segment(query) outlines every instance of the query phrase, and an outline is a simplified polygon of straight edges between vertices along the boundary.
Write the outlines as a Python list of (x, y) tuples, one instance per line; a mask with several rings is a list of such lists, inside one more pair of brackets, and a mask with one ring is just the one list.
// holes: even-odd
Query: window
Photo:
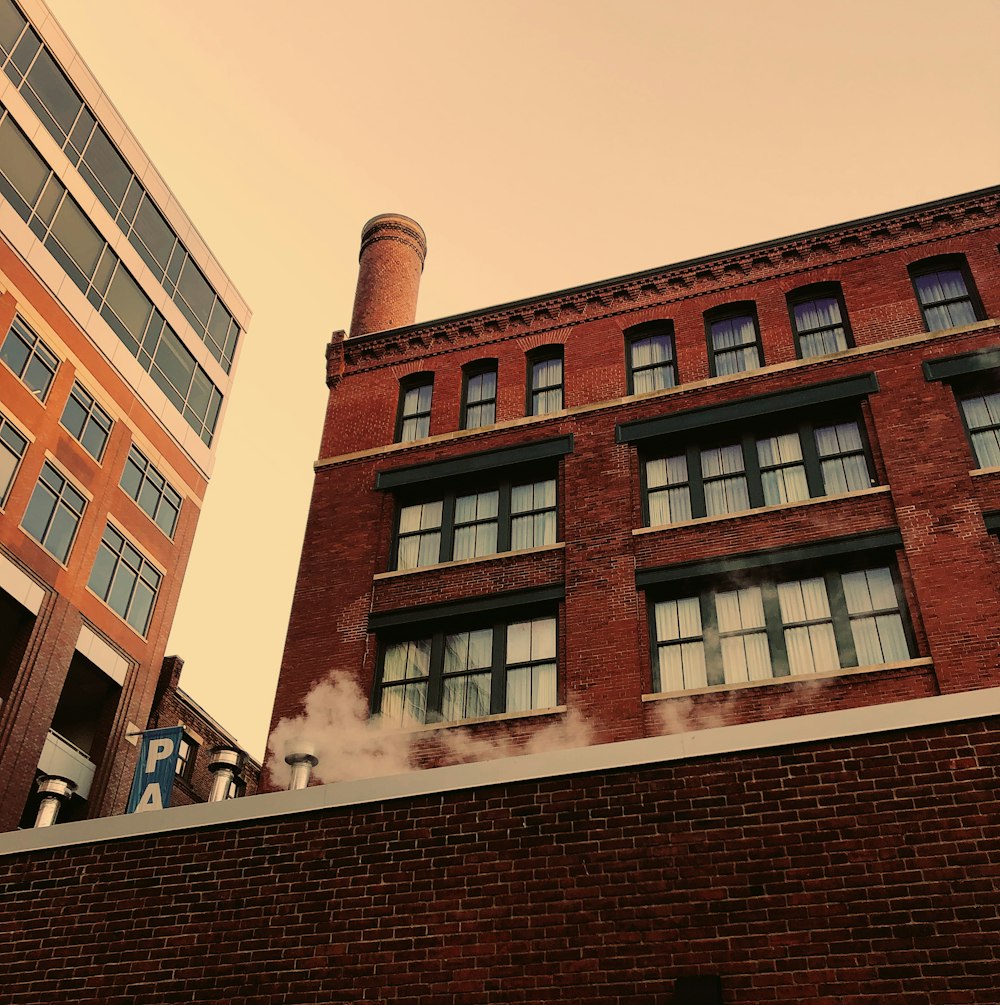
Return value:
[(102, 538), (88, 585), (93, 592), (142, 636), (146, 633), (163, 576), (109, 523)]
[(169, 537), (173, 537), (181, 504), (181, 496), (136, 447), (132, 445), (120, 482), (121, 487), (157, 525)]
[[(223, 396), (109, 245), (6, 112), (0, 107), (0, 194), (7, 199), (136, 359), (207, 445), (211, 444)], [(209, 325), (208, 344), (218, 359), (227, 315), (217, 302)], [(224, 339), (223, 355), (232, 353), (239, 330), (234, 321)]]
[(179, 741), (177, 758), (175, 764), (175, 776), (186, 780), (190, 779), (198, 747), (188, 734), (184, 733)]
[(47, 396), (59, 364), (58, 358), (48, 347), (27, 325), (20, 317), (15, 316), (14, 320), (0, 349), (0, 358), (40, 401), (44, 402)]
[(77, 381), (74, 385), (62, 414), (61, 423), (81, 444), (96, 461), (100, 462), (110, 435), (112, 419), (87, 391)]
[(639, 394), (673, 387), (677, 384), (676, 366), (672, 325), (669, 321), (656, 321), (632, 327), (625, 332), (628, 388), (628, 394)]
[(528, 353), (528, 415), (542, 415), (561, 410), (563, 406), (563, 346), (548, 346)]
[(707, 443), (685, 443), (645, 460), (644, 471), (647, 526), (656, 527), (697, 518), (743, 512), (751, 509), (862, 490), (873, 485), (872, 468), (864, 436), (864, 427), (856, 412), (847, 411), (818, 423), (803, 419), (783, 427), (752, 432), (717, 432), (714, 440)]
[(497, 365), (495, 360), (479, 361), (464, 368), (463, 379), (462, 413), (460, 419), (461, 429), (471, 429), (492, 425), (496, 422)]
[(764, 365), (764, 360), (755, 305), (749, 301), (718, 308), (706, 314), (706, 327), (709, 351), (710, 369), (713, 376), (722, 376), (755, 370)]
[(452, 632), (442, 631), (414, 640), (394, 641), (384, 645), (373, 713), (396, 725), (459, 721), (499, 713), (551, 708), (557, 705), (556, 623), (553, 616), (507, 623), (503, 621)]
[(422, 374), (401, 383), (396, 438), (397, 442), (409, 442), (429, 437), (431, 408), (433, 388), (433, 376)]
[(652, 629), (655, 642), (654, 685), (657, 691), (668, 692), (758, 681), (902, 661), (911, 658), (912, 650), (901, 588), (894, 570), (886, 565), (816, 573), (814, 564), (795, 574), (758, 573), (734, 582), (705, 583), (701, 589), (651, 603)]
[(554, 544), (556, 540), (556, 484), (554, 478), (539, 477), (538, 480), (505, 480), (494, 486), (476, 491), (456, 491), (435, 499), (410, 503), (400, 507), (395, 552), (395, 568), (401, 570)]
[(854, 344), (849, 327), (841, 289), (837, 283), (825, 283), (804, 287), (789, 294), (788, 302), (798, 357), (807, 358), (841, 352)]
[(958, 398), (963, 419), (969, 436), (978, 467), (985, 468), (1000, 466), (1000, 391), (983, 389), (981, 393), (971, 394)]
[(43, 467), (22, 521), (22, 528), (45, 548), (59, 561), (65, 564), (87, 503), (84, 496), (47, 460)]
[(18, 468), (27, 447), (28, 441), (5, 416), (0, 415), (0, 506), (4, 505)]
[(910, 273), (927, 330), (931, 332), (971, 324), (986, 317), (964, 258), (960, 254), (929, 259), (910, 265)]

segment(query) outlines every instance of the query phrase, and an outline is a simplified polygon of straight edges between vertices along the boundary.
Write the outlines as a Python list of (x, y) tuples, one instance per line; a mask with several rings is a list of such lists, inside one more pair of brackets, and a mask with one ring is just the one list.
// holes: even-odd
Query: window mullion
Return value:
[(689, 445), (686, 449), (688, 472), (691, 512), (692, 518), (704, 517), (706, 513), (706, 507), (701, 465), (701, 451), (698, 445)]
[(443, 689), (444, 632), (435, 632), (431, 639), (431, 648), (429, 664), (429, 676), (427, 692), (426, 721), (431, 722), (439, 721), (441, 716)]
[(741, 439), (741, 447), (743, 454), (745, 475), (750, 508), (755, 509), (765, 505), (761, 473), (758, 454), (756, 437), (750, 433), (746, 433)]
[(815, 438), (814, 424), (810, 421), (803, 421), (800, 425), (798, 431), (808, 490), (811, 498), (816, 498), (825, 495), (825, 490), (822, 475), (822, 470)]
[(843, 667), (854, 667), (858, 665), (858, 660), (840, 572), (832, 571), (825, 574), (825, 579), (835, 638), (841, 665)]
[(443, 500), (442, 507), (440, 552), (439, 557), (441, 562), (446, 562), (451, 560), (453, 552), (455, 507), (456, 497), (454, 493), (449, 493)]
[(497, 523), (497, 538), (496, 553), (503, 553), (511, 550), (512, 530), (511, 500), (512, 486), (510, 479), (505, 479), (498, 486)]
[(492, 651), (490, 714), (498, 714), (506, 711), (506, 670), (505, 666), (506, 646), (506, 624), (493, 624)]
[(702, 634), (705, 654), (706, 672), (706, 678), (709, 686), (725, 683), (725, 679), (715, 600), (715, 591), (709, 589), (699, 592), (699, 601), (702, 623)]
[(772, 677), (781, 677), (790, 675), (790, 670), (785, 642), (783, 620), (782, 622), (777, 586), (773, 581), (769, 580), (760, 583), (767, 635), (770, 652)]

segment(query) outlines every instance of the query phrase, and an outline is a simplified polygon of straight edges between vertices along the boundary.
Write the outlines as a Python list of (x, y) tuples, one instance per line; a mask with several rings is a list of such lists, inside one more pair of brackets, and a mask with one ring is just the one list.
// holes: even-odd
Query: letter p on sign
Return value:
[(127, 807), (127, 813), (141, 812), (169, 807), (180, 746), (184, 728), (178, 726), (144, 731)]

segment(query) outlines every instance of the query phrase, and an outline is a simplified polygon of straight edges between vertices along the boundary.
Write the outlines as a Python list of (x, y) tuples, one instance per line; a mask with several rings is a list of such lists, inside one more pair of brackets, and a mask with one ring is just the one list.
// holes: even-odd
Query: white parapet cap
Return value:
[(277, 819), (324, 810), (335, 810), (435, 794), (591, 773), (809, 743), (861, 737), (1000, 715), (1000, 687), (966, 692), (618, 742), (468, 763), (389, 776), (326, 784), (211, 803), (198, 804), (0, 834), (0, 856), (116, 840), (160, 836), (198, 829)]

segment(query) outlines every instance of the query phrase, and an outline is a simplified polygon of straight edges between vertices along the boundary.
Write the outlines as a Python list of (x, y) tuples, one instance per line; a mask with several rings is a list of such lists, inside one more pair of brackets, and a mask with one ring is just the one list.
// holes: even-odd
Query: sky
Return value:
[(416, 320), (428, 320), (686, 259), (996, 184), (1000, 179), (1000, 4), (992, 0), (840, 0), (836, 3), (796, 0), (546, 0), (341, 2), (337, 0), (48, 0), (51, 8), (253, 311), (167, 652), (185, 658), (181, 686), (259, 759), (265, 746), (326, 405), (324, 349), (331, 332), (350, 325), (361, 225), (379, 212), (400, 212), (419, 220), (429, 240)]

